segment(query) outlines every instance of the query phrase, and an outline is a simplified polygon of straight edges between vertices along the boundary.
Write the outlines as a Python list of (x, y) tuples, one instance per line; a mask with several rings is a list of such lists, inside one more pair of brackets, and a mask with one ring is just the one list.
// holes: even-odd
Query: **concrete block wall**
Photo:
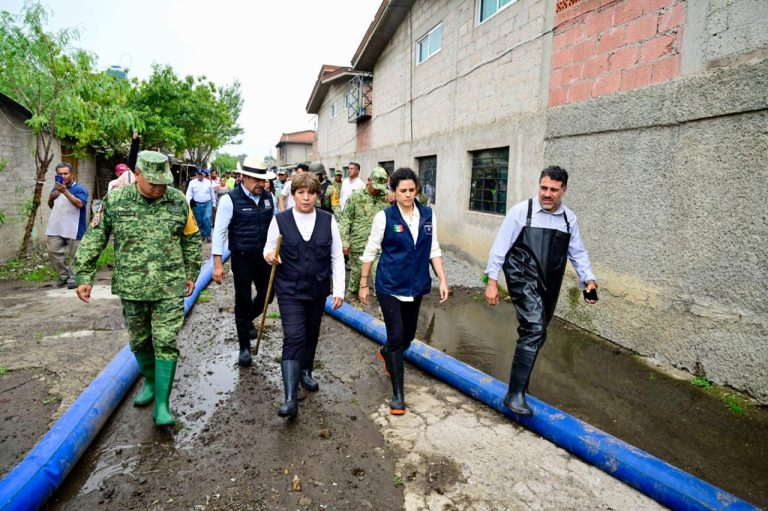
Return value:
[(550, 87), (550, 106), (556, 106), (664, 82), (680, 76), (682, 45), (686, 3), (682, 0), (659, 0), (647, 1), (625, 0), (614, 2), (603, 0), (583, 0), (557, 13), (555, 20)]
[[(332, 159), (341, 154), (353, 154), (356, 149), (356, 124), (348, 122), (347, 111), (344, 105), (344, 96), (349, 90), (347, 82), (341, 81), (331, 85), (320, 109), (316, 131), (317, 157), (327, 165), (326, 159)], [(337, 114), (333, 119), (330, 114), (332, 103), (337, 103)]]
[[(0, 197), (0, 207), (5, 217), (5, 222), (0, 227), (0, 262), (15, 258), (21, 243), (28, 216), (24, 213), (24, 205), (32, 199), (34, 189), (36, 164), (34, 155), (35, 147), (34, 133), (25, 126), (24, 119), (0, 106), (0, 159), (7, 161), (6, 167), (0, 174), (0, 188), (6, 191)], [(61, 146), (57, 143), (52, 143), (54, 157), (47, 174), (33, 232), (33, 246), (45, 247), (45, 229), (51, 213), (47, 205), (47, 198), (52, 186), (55, 165), (61, 161)], [(96, 164), (94, 159), (78, 159), (78, 181), (85, 186), (92, 199), (95, 180)]]

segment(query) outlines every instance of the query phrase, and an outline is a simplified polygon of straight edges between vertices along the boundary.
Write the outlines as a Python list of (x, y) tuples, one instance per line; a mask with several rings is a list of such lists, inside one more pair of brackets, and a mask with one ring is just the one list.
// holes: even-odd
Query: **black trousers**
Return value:
[(386, 328), (387, 336), (387, 343), (385, 347), (388, 351), (395, 351), (399, 349), (407, 350), (415, 336), (422, 296), (414, 297), (414, 301), (410, 302), (401, 301), (390, 295), (378, 294), (377, 298), (382, 312)]
[[(239, 340), (248, 340), (248, 332), (253, 320), (263, 312), (271, 270), (271, 266), (264, 260), (262, 252), (231, 252), (231, 266), (234, 277), (235, 297), (235, 321)], [(256, 296), (252, 297), (252, 283), (256, 288)]]
[(280, 295), (278, 302), (284, 333), (282, 360), (299, 360), (302, 364), (301, 369), (312, 369), (319, 337), (320, 324), (325, 306), (325, 298), (318, 300), (309, 300), (297, 299), (290, 296)]

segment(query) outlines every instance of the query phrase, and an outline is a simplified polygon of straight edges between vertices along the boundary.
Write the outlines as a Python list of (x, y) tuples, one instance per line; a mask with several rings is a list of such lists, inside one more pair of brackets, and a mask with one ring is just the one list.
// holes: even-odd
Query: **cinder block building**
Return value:
[[(0, 211), (4, 220), (0, 225), (0, 261), (6, 261), (15, 257), (22, 241), (34, 190), (36, 166), (35, 155), (35, 133), (24, 123), (33, 116), (28, 110), (8, 96), (0, 93), (0, 188), (3, 192), (0, 196)], [(51, 213), (47, 205), (47, 197), (53, 187), (55, 165), (63, 161), (69, 163), (76, 173), (77, 179), (89, 191), (89, 195), (92, 199), (96, 178), (96, 161), (92, 158), (79, 159), (74, 157), (66, 142), (59, 141), (52, 144), (54, 157), (48, 171), (32, 235), (32, 243), (37, 246), (45, 246), (45, 228)]]
[(283, 133), (279, 141), (275, 146), (278, 150), (277, 163), (282, 166), (311, 161), (313, 158), (313, 146), (315, 139), (315, 133), (312, 129), (298, 132)]
[(384, 0), (348, 67), (323, 65), (307, 105), (307, 112), (317, 114), (317, 154), (326, 167), (337, 168), (352, 160), (361, 161), (364, 177), (374, 165), (412, 167), (433, 190), (433, 205), (440, 218), (441, 243), (478, 268), (478, 280), (493, 238), (509, 206), (535, 194), (540, 170), (551, 163), (567, 168), (571, 176), (565, 201), (575, 211), (601, 285), (602, 302), (592, 308), (581, 303), (574, 272), (568, 273), (557, 311), (561, 317), (637, 352), (747, 392), (768, 404), (768, 229), (764, 198), (768, 192), (768, 94), (768, 1), (745, 0)]

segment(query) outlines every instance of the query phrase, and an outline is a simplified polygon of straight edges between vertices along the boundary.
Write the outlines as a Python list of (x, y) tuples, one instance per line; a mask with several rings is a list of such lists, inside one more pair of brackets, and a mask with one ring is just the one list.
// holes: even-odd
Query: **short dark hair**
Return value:
[(351, 166), (355, 166), (358, 171), (360, 170), (360, 164), (356, 162), (352, 161), (350, 161), (348, 166), (351, 167)]
[(567, 187), (568, 179), (568, 172), (564, 169), (558, 166), (549, 166), (542, 171), (540, 177), (539, 181), (545, 177), (548, 177), (553, 180), (558, 181), (562, 183), (563, 187)]
[(65, 162), (61, 162), (56, 165), (55, 170), (56, 171), (61, 168), (67, 168), (71, 174), (73, 170), (71, 165), (69, 163)]
[(316, 175), (308, 172), (305, 172), (294, 177), (291, 182), (291, 194), (294, 195), (299, 189), (307, 189), (308, 193), (320, 194), (320, 183)]
[(392, 173), (389, 179), (389, 186), (392, 191), (396, 190), (396, 189), (400, 181), (411, 180), (415, 183), (417, 190), (421, 189), (418, 177), (416, 173), (411, 169), (407, 167), (401, 167)]
[(308, 172), (309, 170), (309, 166), (303, 163), (301, 163), (296, 166), (297, 171), (299, 169), (300, 169), (305, 172)]

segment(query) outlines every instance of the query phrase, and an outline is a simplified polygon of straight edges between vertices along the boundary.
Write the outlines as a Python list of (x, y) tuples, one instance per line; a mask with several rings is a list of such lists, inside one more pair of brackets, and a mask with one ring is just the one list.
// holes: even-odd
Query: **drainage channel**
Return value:
[[(530, 385), (532, 395), (655, 456), (737, 496), (762, 507), (768, 507), (768, 412), (765, 407), (748, 406), (742, 414), (735, 413), (716, 393), (695, 387), (686, 379), (672, 377), (649, 365), (631, 352), (555, 318), (548, 330), (548, 339), (534, 369)], [(508, 381), (515, 345), (517, 324), (512, 304), (503, 304), (493, 308), (485, 305), (481, 289), (456, 289), (448, 302), (440, 305), (434, 296), (425, 297), (419, 320), (418, 339), (504, 382)]]

